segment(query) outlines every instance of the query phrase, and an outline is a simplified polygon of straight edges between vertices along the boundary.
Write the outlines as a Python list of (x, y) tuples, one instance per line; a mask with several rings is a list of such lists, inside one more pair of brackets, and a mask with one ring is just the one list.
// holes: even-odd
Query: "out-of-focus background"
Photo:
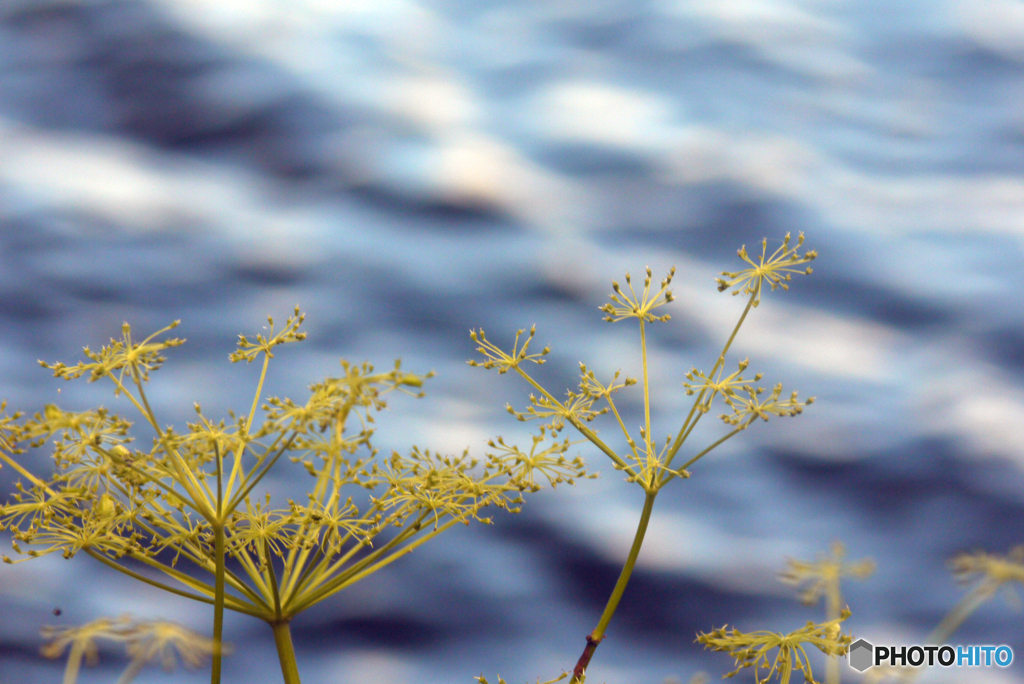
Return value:
[[(104, 383), (57, 382), (35, 360), (74, 362), (118, 333), (123, 320), (145, 335), (180, 317), (186, 342), (154, 377), (149, 394), (163, 423), (182, 425), (198, 400), (209, 416), (249, 405), (259, 369), (226, 361), (238, 334), (260, 332), (268, 314), (283, 320), (297, 302), (308, 312), (308, 341), (282, 350), (271, 364), (268, 393), (304, 399), (307, 385), (337, 371), (338, 357), (437, 372), (426, 399), (396, 398), (378, 423), (381, 452), (418, 445), (479, 455), (491, 435), (525, 442), (528, 433), (503, 410), (507, 400), (522, 409), (529, 388), (515, 378), (468, 367), (471, 327), (508, 346), (516, 329), (536, 324), (538, 342), (555, 350), (540, 376), (556, 393), (574, 385), (580, 360), (601, 373), (639, 373), (637, 329), (600, 321), (612, 278), (678, 266), (671, 322), (655, 326), (650, 342), (656, 438), (675, 431), (689, 404), (681, 385), (690, 367), (710, 368), (744, 303), (716, 290), (713, 276), (742, 266), (734, 251), (804, 230), (819, 255), (813, 275), (769, 294), (743, 327), (730, 358), (819, 400), (799, 418), (760, 423), (694, 467), (693, 477), (662, 492), (632, 584), (588, 675), (595, 684), (652, 684), (729, 671), (732, 659), (700, 650), (694, 633), (724, 624), (788, 632), (824, 615), (775, 579), (787, 556), (811, 560), (841, 538), (853, 559), (873, 557), (880, 569), (867, 581), (846, 583), (853, 632), (877, 643), (919, 643), (963, 594), (944, 564), (960, 551), (1003, 552), (1024, 541), (1024, 306), (1024, 3), (1017, 0), (631, 0), (470, 2), (438, 0), (1, 0), (0, 16), (0, 396), (30, 412), (51, 401), (78, 411), (100, 403), (136, 418)], [(551, 678), (575, 663), (626, 555), (643, 498), (594, 448), (580, 448), (601, 479), (532, 497), (520, 516), (497, 515), (495, 526), (460, 528), (298, 618), (293, 625), (301, 674), (309, 683), (468, 683), (479, 673), (517, 683)], [(117, 575), (85, 556), (0, 567), (0, 682), (58, 682), (63, 665), (39, 658), (39, 628), (121, 614), (172, 619), (209, 634), (210, 611)], [(259, 621), (229, 613), (225, 683), (280, 681), (271, 632)], [(1008, 643), (1024, 656), (1020, 614), (1001, 593), (966, 622), (955, 643)], [(930, 672), (921, 682), (1022, 683), (1024, 669)], [(114, 682), (125, 662), (111, 649), (79, 681)], [(202, 682), (208, 673), (151, 669), (139, 682)], [(724, 432), (709, 415), (683, 455)], [(283, 465), (268, 488), (306, 482), (302, 469)], [(631, 424), (640, 424), (640, 392), (624, 401)], [(38, 473), (49, 472), (43, 451), (28, 461)], [(0, 484), (9, 493), (16, 478), (4, 467)]]

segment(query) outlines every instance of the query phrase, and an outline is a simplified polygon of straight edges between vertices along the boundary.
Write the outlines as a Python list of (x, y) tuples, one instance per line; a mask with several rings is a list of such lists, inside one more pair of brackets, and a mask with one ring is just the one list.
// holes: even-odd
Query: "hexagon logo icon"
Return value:
[(864, 639), (859, 639), (850, 645), (848, 652), (848, 658), (850, 666), (859, 672), (863, 672), (873, 666), (873, 645)]

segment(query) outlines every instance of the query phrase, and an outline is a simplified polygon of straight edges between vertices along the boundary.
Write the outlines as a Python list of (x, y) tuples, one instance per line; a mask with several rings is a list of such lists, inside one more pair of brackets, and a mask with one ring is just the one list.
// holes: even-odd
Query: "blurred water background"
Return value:
[[(396, 398), (378, 423), (381, 452), (417, 445), (480, 455), (489, 436), (528, 439), (503, 405), (524, 406), (529, 388), (515, 378), (469, 368), (471, 327), (508, 346), (516, 329), (537, 324), (538, 341), (554, 350), (541, 376), (555, 392), (575, 385), (579, 360), (600, 372), (640, 373), (636, 326), (605, 324), (597, 310), (623, 272), (678, 267), (671, 323), (655, 325), (651, 339), (656, 438), (675, 431), (689, 404), (681, 385), (690, 366), (710, 368), (744, 303), (717, 291), (712, 277), (741, 265), (734, 251), (803, 230), (819, 254), (814, 275), (767, 295), (741, 331), (730, 358), (819, 400), (800, 417), (756, 425), (694, 467), (693, 477), (662, 492), (628, 593), (588, 673), (595, 684), (651, 684), (729, 671), (732, 660), (694, 644), (695, 632), (724, 624), (787, 632), (823, 615), (775, 579), (787, 557), (812, 559), (842, 538), (852, 559), (875, 558), (877, 574), (845, 585), (853, 632), (878, 643), (919, 643), (963, 594), (944, 565), (954, 554), (978, 549), (1002, 554), (1024, 540), (1024, 392), (1024, 229), (1024, 4), (1018, 0), (661, 0), (467, 2), (449, 0), (0, 0), (0, 394), (19, 409), (110, 407), (135, 418), (104, 383), (57, 382), (35, 360), (74, 362), (118, 333), (123, 320), (145, 335), (179, 318), (186, 342), (154, 376), (149, 394), (163, 423), (183, 425), (199, 400), (208, 416), (249, 405), (259, 369), (226, 362), (237, 335), (260, 332), (268, 314), (283, 320), (298, 302), (308, 314), (309, 339), (276, 355), (267, 391), (303, 400), (307, 385), (337, 371), (338, 357), (437, 373), (425, 399)], [(522, 514), (455, 531), (301, 616), (293, 624), (301, 674), (308, 683), (469, 683), (477, 673), (515, 683), (550, 678), (574, 664), (625, 559), (643, 498), (595, 449), (581, 451), (602, 478), (531, 498)], [(63, 665), (39, 658), (39, 628), (121, 614), (170, 619), (209, 634), (210, 611), (119, 576), (84, 555), (0, 567), (0, 682), (58, 682)], [(281, 681), (271, 633), (262, 622), (228, 613), (225, 683)], [(1021, 613), (1001, 594), (967, 620), (956, 643), (1008, 643), (1024, 658)], [(1024, 669), (930, 672), (921, 682), (1021, 683)], [(113, 649), (80, 682), (114, 682), (124, 663)], [(285, 463), (267, 484), (274, 492), (306, 484), (304, 471)], [(209, 673), (152, 669), (139, 682), (202, 682)], [(690, 441), (689, 454), (724, 431), (710, 416)], [(625, 401), (631, 423), (640, 424), (640, 392)], [(36, 472), (49, 472), (44, 451), (29, 459)], [(7, 493), (16, 478), (4, 467), (0, 482)]]

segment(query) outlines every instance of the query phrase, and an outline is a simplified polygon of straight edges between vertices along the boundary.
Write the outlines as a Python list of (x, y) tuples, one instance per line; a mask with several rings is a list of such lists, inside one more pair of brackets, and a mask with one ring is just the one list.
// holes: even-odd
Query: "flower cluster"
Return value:
[[(125, 644), (127, 654), (131, 660), (128, 667), (117, 682), (124, 684), (131, 681), (145, 665), (158, 658), (165, 670), (172, 670), (176, 663), (176, 654), (186, 666), (198, 667), (205, 656), (213, 654), (218, 647), (213, 641), (174, 623), (162, 621), (133, 621), (130, 616), (124, 615), (116, 619), (102, 618), (86, 624), (69, 628), (43, 627), (42, 636), (50, 641), (40, 649), (43, 656), (52, 659), (59, 658), (70, 646), (63, 684), (75, 684), (84, 657), (87, 664), (94, 665), (98, 662), (98, 647), (96, 641), (101, 639)], [(223, 652), (231, 652), (229, 647), (221, 647)]]
[(767, 249), (767, 239), (762, 240), (762, 254), (757, 264), (750, 259), (744, 245), (737, 252), (738, 256), (749, 264), (752, 268), (736, 272), (721, 272), (728, 280), (717, 278), (719, 292), (734, 287), (738, 287), (731, 294), (736, 295), (741, 293), (753, 295), (752, 305), (756, 307), (760, 301), (763, 283), (766, 279), (773, 291), (780, 286), (785, 290), (794, 273), (809, 275), (814, 271), (809, 267), (795, 270), (794, 266), (810, 262), (817, 257), (817, 252), (813, 249), (801, 255), (798, 251), (804, 241), (804, 236), (801, 231), (795, 247), (789, 248), (790, 236), (788, 232), (783, 239), (783, 243), (766, 261)]
[(950, 562), (950, 566), (957, 579), (964, 584), (974, 581), (981, 580), (974, 592), (990, 597), (1000, 587), (1012, 582), (1024, 583), (1024, 546), (1016, 546), (1005, 557), (981, 552), (957, 556)]
[(804, 407), (813, 403), (816, 397), (810, 397), (803, 403), (797, 400), (798, 393), (794, 390), (788, 399), (780, 400), (783, 385), (779, 382), (768, 397), (762, 400), (760, 396), (765, 390), (760, 387), (755, 389), (749, 386), (742, 388), (747, 396), (743, 396), (737, 393), (723, 395), (723, 399), (733, 410), (733, 414), (724, 414), (720, 416), (724, 422), (740, 429), (744, 429), (752, 423), (755, 419), (760, 418), (767, 423), (770, 415), (793, 417), (802, 413)]
[(647, 267), (643, 293), (641, 297), (637, 296), (632, 286), (630, 273), (626, 273), (625, 278), (629, 291), (628, 295), (623, 292), (618, 282), (613, 281), (612, 285), (614, 292), (611, 296), (612, 303), (605, 304), (600, 310), (607, 314), (604, 320), (610, 322), (616, 322), (629, 318), (636, 318), (641, 321), (650, 322), (671, 320), (669, 315), (656, 316), (651, 313), (653, 309), (671, 302), (674, 298), (672, 292), (667, 289), (675, 272), (675, 267), (671, 269), (669, 273), (661, 282), (659, 291), (651, 297), (650, 289), (652, 278), (652, 270)]
[(505, 406), (507, 411), (521, 421), (526, 421), (541, 418), (551, 418), (550, 422), (545, 425), (554, 432), (560, 431), (564, 426), (566, 420), (572, 423), (589, 422), (609, 411), (607, 407), (596, 411), (592, 409), (596, 400), (595, 396), (586, 392), (577, 393), (570, 390), (566, 392), (566, 398), (563, 402), (546, 395), (537, 396), (530, 394), (529, 399), (530, 404), (524, 412), (518, 412), (510, 405)]
[(546, 429), (542, 427), (539, 434), (533, 437), (529, 453), (523, 452), (516, 446), (506, 444), (502, 437), (489, 441), (488, 446), (496, 450), (496, 454), (490, 455), (492, 462), (500, 468), (518, 486), (531, 491), (537, 491), (542, 487), (535, 480), (535, 475), (542, 475), (552, 488), (562, 483), (574, 484), (574, 478), (582, 477), (595, 478), (597, 474), (587, 474), (583, 460), (578, 456), (570, 461), (564, 455), (573, 443), (566, 438), (561, 442), (555, 442), (545, 449), (537, 450), (546, 437)]
[[(296, 614), (380, 569), (457, 523), (491, 522), (481, 511), (491, 506), (517, 513), (526, 492), (588, 476), (581, 460), (565, 458), (568, 441), (541, 448), (547, 432), (542, 428), (529, 454), (499, 442), (480, 469), (468, 455), (447, 456), (416, 448), (381, 462), (372, 444), (376, 414), (387, 408), (386, 395), (392, 391), (422, 397), (421, 385), (434, 374), (419, 375), (405, 372), (398, 361), (388, 372), (377, 372), (372, 365), (341, 362), (342, 374), (311, 385), (307, 400), (262, 396), (269, 361), (279, 346), (304, 340), (298, 307), (280, 331), (257, 335), (254, 343), (241, 335), (231, 362), (264, 360), (249, 414), (213, 420), (195, 403), (196, 420), (181, 433), (157, 420), (144, 391), (150, 374), (166, 360), (159, 353), (185, 340), (156, 340), (160, 332), (134, 343), (127, 323), (121, 337), (75, 366), (42, 363), (59, 378), (111, 379), (117, 395), (126, 397), (156, 434), (149, 451), (133, 447), (132, 422), (103, 408), (74, 412), (50, 405), (29, 419), (20, 413), (0, 415), (0, 464), (10, 465), (22, 477), (9, 501), (0, 505), (0, 528), (12, 531), (14, 551), (27, 556), (10, 564), (59, 551), (66, 559), (83, 552), (126, 575), (180, 596), (215, 605), (214, 640), (220, 643), (224, 608), (261, 618), (273, 626), (287, 684), (299, 682), (289, 636), (279, 633)], [(279, 506), (254, 493), (269, 471), (285, 456), (314, 478), (306, 501)], [(46, 480), (28, 471), (15, 456), (51, 441), (56, 471)], [(529, 343), (504, 361), (505, 370), (524, 360), (541, 361), (526, 352)], [(219, 677), (220, 651), (214, 654), (214, 681)], [(138, 571), (139, 563), (156, 572), (146, 576)], [(179, 562), (192, 565), (191, 573), (179, 568)], [(105, 635), (105, 622), (93, 626)]]
[(832, 556), (821, 558), (814, 562), (808, 562), (791, 559), (787, 561), (787, 569), (779, 575), (782, 582), (792, 585), (806, 585), (800, 596), (801, 601), (807, 605), (813, 605), (823, 596), (829, 597), (830, 603), (838, 602), (840, 579), (846, 575), (858, 579), (864, 579), (872, 575), (875, 569), (875, 563), (869, 559), (850, 564), (843, 562), (845, 557), (845, 546), (837, 540), (832, 547)]
[[(686, 388), (686, 394), (691, 396), (698, 391), (702, 392), (696, 407), (703, 413), (707, 413), (715, 396), (721, 394), (727, 402), (732, 398), (737, 398), (736, 389), (743, 389), (749, 392), (753, 391), (748, 381), (740, 375), (749, 365), (749, 360), (745, 359), (738, 364), (738, 371), (728, 375), (725, 379), (721, 378), (721, 368), (718, 372), (718, 380), (712, 380), (701, 371), (695, 368), (686, 374), (686, 378), (692, 382), (682, 384)], [(762, 378), (762, 374), (757, 373), (752, 382), (757, 382)]]
[[(736, 669), (725, 676), (732, 677), (745, 668), (754, 667), (756, 684), (766, 684), (775, 674), (781, 684), (789, 684), (793, 671), (801, 672), (807, 684), (818, 684), (814, 678), (805, 645), (813, 646), (828, 656), (841, 656), (846, 654), (854, 637), (842, 634), (840, 624), (850, 616), (850, 609), (844, 609), (838, 619), (816, 624), (809, 621), (804, 628), (785, 634), (763, 631), (742, 633), (734, 628), (729, 632), (725, 627), (699, 635), (697, 641), (712, 650), (727, 652), (735, 659)], [(774, 659), (769, 653), (777, 648)]]
[(520, 337), (525, 331), (521, 329), (517, 331), (511, 354), (507, 354), (486, 339), (484, 330), (470, 331), (471, 339), (481, 345), (477, 350), (485, 356), (487, 360), (481, 363), (471, 360), (468, 365), (475, 366), (480, 366), (486, 369), (497, 367), (499, 374), (504, 374), (511, 368), (519, 369), (519, 365), (526, 360), (540, 365), (545, 362), (544, 356), (550, 353), (550, 347), (545, 347), (540, 354), (528, 354), (528, 349), (536, 331), (536, 326), (532, 326), (528, 336), (520, 349), (519, 344)]
[[(752, 295), (710, 372), (705, 373), (695, 368), (687, 375), (686, 394), (698, 396), (676, 433), (656, 442), (652, 426), (651, 385), (647, 349), (647, 323), (670, 321), (669, 315), (655, 315), (654, 310), (675, 300), (668, 288), (676, 271), (673, 267), (655, 292), (652, 287), (652, 270), (647, 268), (642, 292), (638, 295), (627, 272), (625, 289), (613, 280), (611, 301), (599, 307), (608, 323), (636, 318), (639, 329), (643, 400), (643, 422), (635, 439), (612, 396), (619, 390), (639, 382), (629, 377), (620, 382), (618, 371), (606, 385), (581, 361), (578, 391), (567, 390), (565, 400), (559, 400), (527, 372), (525, 360), (540, 364), (551, 350), (547, 346), (539, 355), (527, 353), (536, 332), (533, 326), (527, 339), (520, 347), (521, 330), (517, 331), (511, 352), (506, 352), (473, 330), (471, 336), (485, 360), (470, 360), (469, 365), (506, 373), (512, 369), (533, 388), (527, 408), (520, 412), (508, 404), (507, 411), (521, 421), (544, 419), (548, 421), (542, 429), (557, 433), (569, 424), (612, 461), (614, 469), (624, 472), (627, 482), (637, 484), (645, 493), (644, 506), (631, 549), (597, 626), (586, 638), (587, 644), (573, 671), (571, 684), (583, 683), (586, 669), (621, 599), (639, 553), (658, 492), (671, 480), (690, 478), (689, 466), (760, 418), (766, 421), (772, 416), (796, 416), (815, 398), (799, 401), (795, 392), (783, 400), (781, 383), (766, 397), (761, 396), (766, 389), (752, 385), (762, 379), (759, 373), (750, 382), (741, 375), (749, 363), (742, 360), (738, 371), (723, 378), (722, 369), (728, 351), (748, 313), (760, 300), (762, 281), (768, 280), (773, 291), (779, 285), (785, 290), (795, 266), (817, 257), (813, 250), (801, 256), (797, 250), (804, 243), (802, 233), (795, 248), (790, 248), (788, 233), (779, 251), (755, 264), (741, 247), (738, 254), (753, 267), (750, 271), (723, 274), (732, 280), (719, 280), (721, 290), (735, 285)], [(693, 454), (682, 466), (673, 466), (673, 461), (698, 422), (708, 411), (717, 395), (733, 410), (721, 418), (734, 429)], [(776, 664), (786, 670), (786, 681), (792, 668), (803, 669), (802, 643), (806, 641), (834, 651), (835, 635), (828, 636), (829, 642), (813, 631), (795, 633), (777, 644), (781, 650)], [(541, 472), (552, 464), (553, 448), (539, 453), (535, 450), (540, 438), (536, 438), (529, 454), (500, 440), (496, 446), (508, 454), (515, 454), (519, 464)], [(604, 414), (615, 419), (624, 439), (625, 448), (617, 451), (590, 424)], [(815, 629), (831, 629), (830, 624)]]

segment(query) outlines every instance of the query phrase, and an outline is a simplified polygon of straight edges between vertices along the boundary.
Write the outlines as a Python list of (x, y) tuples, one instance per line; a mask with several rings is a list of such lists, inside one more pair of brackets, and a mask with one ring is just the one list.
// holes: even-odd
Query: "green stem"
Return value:
[(752, 423), (756, 416), (750, 419), (746, 425), (736, 428), (719, 439), (693, 457), (679, 468), (674, 471), (666, 470), (658, 484), (659, 489), (669, 480), (685, 470), (698, 460), (715, 448), (740, 432)]
[(145, 661), (137, 658), (131, 661), (129, 665), (118, 680), (116, 684), (128, 684), (134, 680), (145, 664)]
[[(840, 589), (839, 569), (837, 566), (837, 573), (835, 577), (830, 580), (827, 592), (827, 603), (826, 620), (831, 621), (841, 618), (841, 609), (840, 605), (842, 600)], [(839, 663), (839, 658), (835, 655), (829, 655), (826, 661), (826, 684), (840, 684), (841, 678)]]
[(45, 483), (37, 478), (31, 473), (24, 468), (16, 461), (12, 458), (4, 453), (0, 452), (0, 459), (7, 463), (12, 467), (20, 474), (25, 477), (34, 484), (44, 489), (52, 496), (57, 496), (56, 492)]
[[(641, 319), (640, 324), (644, 398), (645, 420), (645, 455), (648, 468), (651, 468), (651, 460), (654, 455), (653, 442), (651, 431), (650, 406), (650, 399), (646, 343), (646, 337), (644, 321)], [(651, 476), (650, 481), (643, 483), (645, 487), (654, 485), (655, 472), (651, 472)]]
[(225, 564), (225, 538), (223, 521), (219, 521), (213, 525), (215, 538), (215, 578), (214, 625), (213, 629), (214, 651), (212, 655), (211, 684), (219, 684), (221, 677), (224, 607), (225, 593), (225, 580), (224, 576)]
[(140, 397), (145, 407), (144, 413), (149, 421), (156, 431), (158, 436), (164, 438), (164, 432), (160, 427), (144, 392), (142, 380), (133, 368), (130, 375), (138, 388)]
[(567, 420), (585, 437), (609, 457), (621, 470), (628, 471), (630, 467), (628, 463), (624, 460), (602, 441), (593, 430), (585, 426), (579, 419), (574, 416), (567, 416)]
[[(284, 608), (285, 614), (291, 617), (312, 604), (305, 601), (321, 590), (326, 582), (342, 582), (374, 562), (381, 556), (418, 532), (427, 513), (421, 513), (415, 523), (407, 525), (393, 538), (381, 547), (374, 550), (347, 568), (338, 576), (333, 575), (361, 549), (363, 545), (356, 545), (340, 558), (325, 556), (291, 594)], [(311, 601), (315, 603), (325, 597), (321, 597)]]
[[(706, 387), (700, 391), (688, 416), (680, 430), (672, 446), (667, 454), (665, 468), (671, 465), (673, 459), (680, 448), (702, 414), (697, 411), (697, 407), (702, 400), (707, 389)], [(756, 290), (751, 295), (744, 310), (711, 371), (707, 376), (709, 380), (713, 378), (715, 374), (724, 363), (725, 357), (746, 317), (753, 306), (757, 294)]]
[(255, 416), (255, 412), (258, 406), (261, 395), (263, 385), (266, 377), (269, 364), (269, 359), (271, 355), (268, 351), (265, 354), (260, 377), (251, 407), (250, 412), (245, 424), (244, 429), (245, 435), (247, 436)]
[[(208, 604), (214, 604), (214, 600), (204, 596), (177, 589), (131, 570), (109, 559), (91, 548), (85, 548), (84, 551), (106, 565), (135, 579), (168, 592)], [(128, 557), (147, 564), (169, 574), (182, 582), (191, 581), (193, 588), (201, 586), (207, 588), (208, 586), (146, 557), (132, 554)], [(235, 597), (227, 597), (233, 600), (232, 610), (259, 617), (263, 617), (256, 607), (245, 604)]]
[[(271, 458), (270, 462), (264, 465), (262, 459), (256, 463), (250, 471), (242, 480), (239, 484), (240, 489), (228, 503), (225, 515), (229, 512), (234, 511), (238, 506), (274, 465), (279, 458), (289, 449), (298, 432), (294, 431), (292, 436), (284, 446)], [(253, 470), (261, 467), (263, 468), (253, 476)]]
[[(925, 641), (926, 644), (939, 644), (948, 643), (949, 639), (962, 623), (982, 604), (990, 598), (994, 592), (994, 587), (982, 584), (965, 596), (928, 636)], [(914, 680), (920, 672), (920, 668), (908, 668), (900, 670), (896, 680), (902, 684), (908, 684)]]
[(211, 684), (220, 684), (222, 664), (223, 640), (223, 620), (225, 600), (225, 513), (223, 509), (223, 470), (222, 457), (218, 443), (213, 442), (216, 462), (216, 514), (215, 521), (210, 521), (214, 531), (215, 580), (214, 593), (214, 627), (213, 631), (214, 651), (212, 655), (211, 678)]
[[(639, 463), (640, 457), (635, 445), (635, 441), (631, 437), (618, 410), (613, 401), (609, 392), (604, 396), (624, 435), (630, 448), (634, 459)], [(635, 474), (631, 471), (627, 471), (631, 475)]]
[[(593, 430), (584, 426), (579, 419), (572, 415), (567, 415), (566, 418), (578, 431), (602, 451), (615, 463), (623, 470), (627, 470), (629, 465), (599, 438)], [(516, 365), (515, 368), (516, 372), (535, 388), (552, 402), (552, 405), (563, 406), (561, 402), (556, 399), (531, 377)]]
[(273, 562), (272, 551), (268, 540), (264, 538), (263, 549), (263, 562), (265, 563), (267, 571), (267, 582), (271, 588), (273, 597), (273, 605), (275, 616), (278, 620), (281, 616), (281, 602), (279, 588), (279, 583), (273, 567)]
[(80, 668), (82, 658), (84, 654), (84, 644), (79, 641), (75, 641), (72, 645), (69, 655), (64, 677), (63, 684), (75, 684)]
[(604, 637), (606, 629), (614, 614), (626, 588), (640, 551), (653, 508), (654, 501), (657, 495), (657, 490), (647, 492), (642, 513), (634, 540), (625, 564), (621, 572), (617, 582), (596, 627), (587, 637), (587, 645), (576, 665), (570, 684), (579, 684), (597, 646)]
[(289, 621), (285, 619), (276, 621), (270, 623), (273, 631), (285, 684), (301, 684), (296, 662), (294, 649), (290, 632)]
[(966, 619), (982, 604), (990, 598), (995, 592), (995, 588), (986, 584), (982, 584), (964, 597), (956, 606), (940, 623), (926, 639), (926, 644), (941, 644), (946, 642)]
[(289, 609), (289, 614), (293, 615), (357, 582), (379, 570), (403, 556), (409, 553), (422, 544), (445, 531), (456, 524), (459, 520), (451, 520), (439, 528), (400, 548), (367, 568), (368, 561), (377, 557), (371, 555), (349, 568), (341, 575), (332, 578), (328, 583), (324, 584), (314, 591), (305, 591)]

